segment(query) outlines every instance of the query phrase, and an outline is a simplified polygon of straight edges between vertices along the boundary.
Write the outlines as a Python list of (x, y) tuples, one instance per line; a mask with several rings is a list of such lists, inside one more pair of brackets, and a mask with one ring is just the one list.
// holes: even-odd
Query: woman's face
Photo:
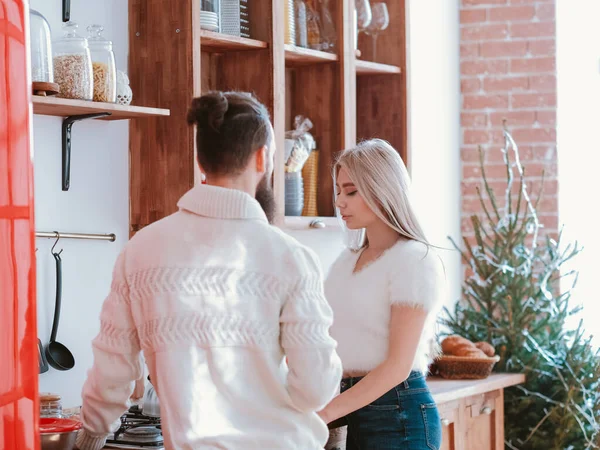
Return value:
[(345, 168), (341, 167), (337, 175), (336, 194), (336, 200), (335, 204), (348, 228), (352, 230), (367, 228), (372, 224), (378, 221), (379, 219), (366, 203), (350, 178)]

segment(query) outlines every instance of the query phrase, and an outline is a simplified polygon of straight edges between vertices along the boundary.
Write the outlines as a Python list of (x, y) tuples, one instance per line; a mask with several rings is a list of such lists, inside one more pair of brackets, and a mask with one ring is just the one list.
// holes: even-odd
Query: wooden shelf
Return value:
[(360, 76), (363, 75), (370, 75), (393, 74), (401, 74), (401, 67), (384, 64), (361, 60), (357, 59), (355, 64), (356, 68), (356, 74)]
[(122, 120), (142, 117), (163, 116), (170, 116), (170, 111), (166, 109), (152, 108), (136, 106), (127, 106), (109, 103), (102, 103), (89, 101), (65, 99), (54, 97), (49, 97), (33, 96), (33, 114), (62, 117), (107, 112), (111, 114), (98, 120)]
[(321, 51), (285, 44), (285, 60), (287, 66), (297, 66), (324, 63), (328, 63), (338, 61), (338, 55)]
[[(285, 28), (286, 2), (281, 0), (248, 1), (248, 14), (253, 24), (251, 39), (236, 37), (201, 29), (199, 0), (132, 2), (136, 6), (129, 9), (132, 37), (140, 32), (140, 39), (132, 38), (129, 43), (129, 74), (136, 101), (143, 105), (158, 105), (170, 109), (172, 117), (185, 117), (191, 99), (211, 91), (229, 91), (250, 92), (265, 105), (271, 115), (277, 147), (273, 187), (277, 205), (276, 223), (280, 226), (290, 226), (306, 236), (337, 235), (336, 226), (327, 222), (325, 229), (310, 228), (310, 219), (285, 218), (285, 131), (292, 129), (296, 115), (308, 116), (313, 124), (311, 131), (320, 152), (316, 179), (318, 212), (322, 216), (333, 216), (335, 209), (332, 200), (335, 189), (329, 168), (341, 149), (354, 147), (357, 141), (376, 136), (386, 140), (399, 152), (408, 165), (408, 114), (406, 88), (406, 0), (387, 1), (390, 27), (377, 38), (377, 52), (373, 51), (373, 37), (361, 33), (357, 40), (362, 55), (356, 58), (356, 43), (353, 19), (355, 9), (352, 1), (337, 1), (331, 9), (331, 20), (335, 29), (335, 51), (331, 54), (286, 44)], [(155, 120), (131, 120), (130, 125), (130, 229), (135, 232), (175, 211), (177, 199), (195, 184), (196, 138), (185, 120), (164, 120), (165, 126), (156, 126)], [(164, 161), (164, 142), (169, 142), (173, 149), (168, 162)], [(151, 2), (154, 7), (142, 7)]]
[(209, 52), (225, 52), (251, 50), (267, 49), (268, 45), (267, 43), (262, 41), (223, 34), (205, 30), (201, 30), (200, 34), (201, 38), (201, 50)]

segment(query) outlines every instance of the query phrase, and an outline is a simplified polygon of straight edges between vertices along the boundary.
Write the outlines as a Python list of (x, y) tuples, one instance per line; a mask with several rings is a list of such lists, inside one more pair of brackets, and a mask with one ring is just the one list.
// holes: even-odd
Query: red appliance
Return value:
[(36, 312), (33, 182), (31, 136), (31, 113), (30, 80), (28, 75), (28, 2), (24, 0), (0, 0), (0, 449), (11, 450), (38, 450), (39, 446), (38, 366)]

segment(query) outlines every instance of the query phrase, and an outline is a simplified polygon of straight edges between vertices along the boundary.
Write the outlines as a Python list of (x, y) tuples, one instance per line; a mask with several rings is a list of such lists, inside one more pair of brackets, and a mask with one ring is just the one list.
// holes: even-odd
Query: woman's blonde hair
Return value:
[[(379, 139), (370, 139), (362, 142), (355, 147), (342, 152), (334, 164), (333, 175), (335, 184), (340, 169), (344, 168), (364, 200), (377, 217), (403, 237), (420, 242), (428, 246), (430, 245), (419, 223), (410, 201), (409, 189), (410, 179), (407, 169), (398, 152), (386, 141)], [(359, 250), (367, 244), (365, 229), (355, 233), (349, 232), (347, 245), (354, 250)]]

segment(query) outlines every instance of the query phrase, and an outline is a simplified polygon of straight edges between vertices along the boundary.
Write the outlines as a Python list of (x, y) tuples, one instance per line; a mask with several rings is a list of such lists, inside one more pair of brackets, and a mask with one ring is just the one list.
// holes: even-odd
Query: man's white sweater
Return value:
[(341, 376), (341, 364), (335, 350), (336, 343), (329, 334), (333, 314), (324, 297), (322, 274), (316, 257), (311, 251), (269, 224), (259, 204), (244, 192), (199, 184), (180, 199), (178, 212), (141, 230), (126, 246), (116, 262), (111, 290), (102, 308), (100, 333), (93, 342), (94, 363), (83, 389), (82, 419), (85, 427), (78, 437), (78, 447), (83, 450), (99, 450), (126, 410), (134, 382), (142, 373), (142, 351), (159, 398), (165, 447), (169, 450), (214, 449), (282, 449), (315, 450), (323, 448), (328, 436), (327, 427), (315, 413), (328, 403), (336, 393)]

